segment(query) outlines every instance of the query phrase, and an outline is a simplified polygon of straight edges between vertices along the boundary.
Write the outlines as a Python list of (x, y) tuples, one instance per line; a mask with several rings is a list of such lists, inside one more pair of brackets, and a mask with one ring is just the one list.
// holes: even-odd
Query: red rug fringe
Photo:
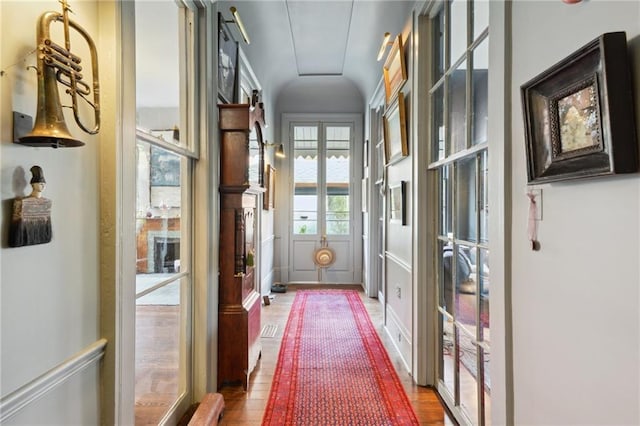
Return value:
[(418, 421), (401, 383), (361, 300), (358, 292), (353, 290), (299, 290), (296, 295), (285, 330), (269, 398), (263, 419), (262, 426), (281, 425), (419, 425)]

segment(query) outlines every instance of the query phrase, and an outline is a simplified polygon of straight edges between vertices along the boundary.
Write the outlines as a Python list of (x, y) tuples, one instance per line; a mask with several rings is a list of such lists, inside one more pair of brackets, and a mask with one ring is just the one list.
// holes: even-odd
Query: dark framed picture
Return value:
[(152, 145), (150, 148), (150, 185), (152, 186), (169, 187), (180, 186), (180, 157), (176, 154), (164, 149)]
[(383, 68), (384, 82), (385, 86), (386, 104), (389, 105), (407, 80), (407, 74), (404, 55), (404, 52), (401, 33), (399, 34), (393, 44), (389, 52)]
[(218, 96), (221, 101), (225, 103), (235, 103), (236, 96), (236, 92), (238, 68), (238, 43), (234, 40), (222, 14), (218, 13)]
[(602, 35), (533, 79), (521, 86), (525, 130), (528, 183), (534, 184), (586, 177), (636, 172), (638, 167), (638, 157), (630, 70), (625, 32), (615, 32)]
[(384, 134), (386, 157), (386, 165), (408, 155), (406, 127), (405, 107), (404, 96), (402, 92), (399, 92), (395, 100), (388, 108), (385, 112), (384, 119)]
[(407, 224), (406, 215), (406, 181), (402, 181), (397, 185), (391, 186), (389, 187), (390, 195), (390, 220), (400, 222), (403, 226)]

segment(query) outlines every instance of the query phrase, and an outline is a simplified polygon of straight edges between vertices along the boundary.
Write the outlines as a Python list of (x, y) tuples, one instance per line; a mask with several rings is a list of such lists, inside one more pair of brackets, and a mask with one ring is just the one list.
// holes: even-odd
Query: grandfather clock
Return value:
[(260, 334), (261, 326), (261, 299), (259, 291), (259, 279), (255, 271), (256, 259), (256, 216), (259, 212), (257, 200), (259, 193), (263, 191), (264, 147), (262, 138), (263, 114), (262, 105), (255, 96), (251, 104), (219, 104), (219, 119), (221, 135), (220, 168), (220, 193), (221, 203), (220, 228), (219, 325), (218, 348), (218, 389), (229, 383), (241, 382), (247, 391), (249, 378), (261, 354)]

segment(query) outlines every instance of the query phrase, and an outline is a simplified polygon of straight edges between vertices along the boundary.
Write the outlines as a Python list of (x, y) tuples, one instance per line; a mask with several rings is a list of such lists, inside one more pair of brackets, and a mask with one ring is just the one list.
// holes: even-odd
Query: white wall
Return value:
[[(1, 279), (1, 311), (0, 392), (3, 397), (59, 364), (69, 357), (98, 340), (99, 227), (98, 192), (98, 138), (84, 133), (76, 126), (72, 114), (65, 110), (67, 124), (72, 134), (87, 143), (84, 147), (60, 149), (26, 147), (12, 143), (12, 110), (35, 116), (36, 102), (36, 72), (24, 68), (35, 63), (35, 54), (28, 54), (36, 45), (36, 22), (40, 14), (48, 10), (59, 10), (59, 3), (48, 1), (38, 2), (4, 1), (0, 5), (2, 46), (0, 64), (6, 74), (0, 78), (0, 139), (2, 216)], [(33, 424), (37, 421), (55, 424), (98, 424), (99, 391), (97, 369), (91, 367), (50, 392), (44, 398), (27, 406), (6, 424)], [(53, 237), (51, 243), (17, 248), (8, 248), (7, 244), (11, 205), (14, 197), (27, 195), (31, 189), (28, 183), (31, 177), (29, 170), (34, 165), (42, 166), (47, 183), (44, 196), (52, 200)], [(75, 2), (72, 18), (97, 39), (97, 6), (92, 2)], [(90, 58), (85, 47), (78, 39), (72, 39), (72, 51), (84, 59), (87, 70)]]
[(543, 185), (543, 219), (539, 224), (540, 252), (531, 251), (527, 239), (527, 211), (524, 135), (519, 86), (604, 32), (625, 30), (630, 41), (630, 53), (635, 62), (636, 112), (640, 111), (638, 91), (640, 77), (640, 1), (590, 0), (572, 6), (559, 1), (514, 1), (513, 6), (512, 166), (513, 226), (513, 269), (512, 290), (515, 424), (522, 425), (623, 425), (640, 424), (640, 302), (639, 297), (640, 275), (640, 179), (638, 174)]

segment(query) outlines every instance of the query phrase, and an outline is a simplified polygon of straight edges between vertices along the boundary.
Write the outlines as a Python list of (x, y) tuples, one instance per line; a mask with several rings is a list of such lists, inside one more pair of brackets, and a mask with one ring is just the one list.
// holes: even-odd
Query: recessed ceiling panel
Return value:
[(349, 34), (353, 4), (353, 0), (347, 1), (306, 1), (286, 0), (287, 8), (299, 75), (342, 75)]

